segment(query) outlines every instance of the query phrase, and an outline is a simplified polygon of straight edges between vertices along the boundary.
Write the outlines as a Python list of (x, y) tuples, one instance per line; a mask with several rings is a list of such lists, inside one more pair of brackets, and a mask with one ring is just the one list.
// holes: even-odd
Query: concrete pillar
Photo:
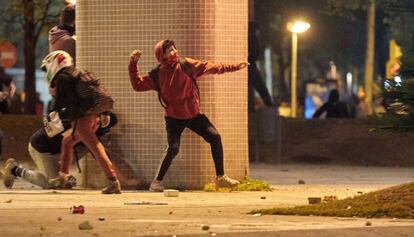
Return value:
[[(127, 164), (120, 167), (122, 173), (134, 174), (149, 183), (154, 177), (166, 147), (166, 134), (164, 125), (163, 110), (154, 91), (148, 92), (134, 92), (129, 82), (127, 67), (130, 52), (135, 49), (141, 49), (143, 53), (139, 66), (144, 75), (158, 64), (153, 53), (153, 45), (161, 39), (174, 39), (181, 56), (214, 62), (233, 63), (247, 60), (247, 34), (248, 0), (143, 0), (139, 1), (127, 0), (123, 1), (113, 0), (100, 1), (86, 0), (78, 0), (76, 21), (77, 35), (77, 66), (93, 72), (101, 79), (104, 86), (108, 88), (116, 101), (114, 111), (118, 115), (119, 123), (112, 131), (110, 151)], [(221, 134), (224, 147), (224, 164), (226, 174), (241, 180), (248, 174), (247, 123), (247, 69), (238, 72), (204, 77), (199, 80), (202, 110), (210, 119)], [(174, 161), (165, 178), (165, 185), (186, 188), (200, 188), (207, 182), (214, 180), (215, 172), (209, 144), (187, 129), (182, 136), (180, 153)]]

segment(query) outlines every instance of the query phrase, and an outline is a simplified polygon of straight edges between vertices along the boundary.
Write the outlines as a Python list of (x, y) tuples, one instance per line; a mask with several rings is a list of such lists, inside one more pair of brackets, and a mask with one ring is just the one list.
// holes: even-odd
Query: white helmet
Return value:
[(41, 68), (46, 72), (45, 79), (48, 83), (49, 84), (50, 84), (57, 73), (62, 69), (66, 67), (69, 67), (74, 65), (72, 57), (66, 52), (61, 50), (57, 50), (47, 55), (42, 61)]

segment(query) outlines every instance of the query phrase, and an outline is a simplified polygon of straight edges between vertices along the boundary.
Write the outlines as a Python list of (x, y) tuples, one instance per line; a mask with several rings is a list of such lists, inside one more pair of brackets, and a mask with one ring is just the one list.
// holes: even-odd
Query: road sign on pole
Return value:
[(15, 46), (11, 43), (8, 41), (1, 41), (0, 44), (0, 65), (5, 68), (8, 68), (13, 67), (17, 60), (17, 50)]

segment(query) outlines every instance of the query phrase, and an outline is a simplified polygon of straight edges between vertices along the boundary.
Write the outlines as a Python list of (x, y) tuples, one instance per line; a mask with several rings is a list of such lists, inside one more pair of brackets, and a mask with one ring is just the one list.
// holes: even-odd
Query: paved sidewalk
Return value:
[[(306, 204), (307, 197), (312, 196), (336, 195), (340, 198), (355, 195), (359, 192), (367, 192), (414, 180), (414, 168), (392, 168), (292, 165), (274, 166), (276, 165), (252, 164), (251, 169), (251, 177), (265, 179), (276, 189), (272, 192), (240, 192), (228, 193), (180, 192), (179, 197), (164, 197), (162, 193), (152, 193), (144, 191), (127, 191), (120, 195), (101, 195), (99, 191), (85, 190), (56, 191), (33, 188), (19, 181), (13, 190), (0, 189), (0, 236), (202, 236), (301, 236), (410, 236), (414, 231), (414, 220), (317, 217), (279, 216), (257, 216), (246, 214), (254, 209)], [(86, 213), (81, 215), (70, 214), (69, 208), (73, 205), (85, 205)], [(124, 203), (139, 201), (166, 202), (168, 205), (125, 205)], [(79, 230), (78, 225), (84, 221), (89, 221), (93, 228), (92, 230)], [(297, 184), (299, 179), (305, 181), (304, 185)], [(365, 226), (368, 221), (372, 226)]]

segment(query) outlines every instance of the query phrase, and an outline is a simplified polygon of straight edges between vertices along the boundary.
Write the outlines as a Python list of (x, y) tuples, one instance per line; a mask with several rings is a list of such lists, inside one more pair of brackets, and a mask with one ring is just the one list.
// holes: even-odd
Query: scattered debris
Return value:
[(333, 195), (329, 196), (324, 196), (323, 198), (323, 202), (329, 202), (338, 200), (337, 196)]
[(261, 199), (266, 199), (266, 197), (264, 196), (262, 196)]
[(314, 204), (318, 204), (321, 203), (321, 197), (308, 197), (308, 203), (312, 205)]
[(221, 188), (217, 188), (214, 182), (205, 184), (203, 190), (206, 192), (223, 192), (244, 191), (271, 191), (273, 190), (267, 182), (260, 180), (255, 180), (248, 178), (241, 180), (239, 184), (233, 187)]
[(305, 181), (304, 180), (300, 180), (299, 179), (298, 184), (305, 184)]
[(403, 184), (376, 191), (353, 196), (340, 200), (329, 202), (325, 202), (315, 205), (306, 205), (284, 208), (275, 208), (256, 210), (252, 210), (249, 214), (260, 213), (264, 215), (298, 215), (307, 216), (311, 215), (318, 216), (358, 217), (373, 218), (381, 218), (385, 217), (389, 218), (414, 219), (414, 213), (412, 210), (412, 206), (414, 195), (414, 182)]
[(179, 191), (174, 189), (165, 189), (164, 192), (164, 196), (167, 197), (178, 197), (179, 195)]
[(93, 226), (88, 222), (90, 221), (83, 221), (85, 222), (80, 223), (78, 227), (80, 230), (89, 230), (93, 229)]
[(202, 230), (206, 230), (205, 231), (210, 229), (211, 228), (207, 225), (203, 225), (202, 228)]
[(107, 219), (104, 217), (99, 217), (98, 220), (101, 221), (105, 221)]
[(5, 201), (5, 203), (12, 203), (12, 199)]
[(372, 223), (368, 221), (364, 224), (367, 226), (371, 226), (372, 224)]
[(160, 202), (144, 201), (137, 201), (133, 202), (125, 202), (124, 205), (168, 205), (168, 203), (166, 202)]
[(83, 205), (78, 205), (80, 206), (73, 206), (70, 208), (70, 212), (73, 214), (83, 214), (85, 213), (85, 209)]

